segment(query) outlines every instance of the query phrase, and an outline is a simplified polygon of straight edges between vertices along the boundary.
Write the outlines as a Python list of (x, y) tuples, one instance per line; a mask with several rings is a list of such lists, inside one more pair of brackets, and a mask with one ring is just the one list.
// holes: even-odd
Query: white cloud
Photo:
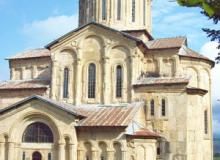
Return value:
[(44, 45), (49, 42), (59, 37), (76, 28), (78, 24), (78, 15), (72, 15), (70, 16), (62, 15), (60, 16), (56, 16), (50, 17), (44, 20), (37, 20), (30, 23), (25, 24), (23, 28), (23, 34), (25, 34), (27, 40), (30, 46), (39, 46)]
[[(214, 105), (217, 101), (217, 99), (220, 99), (220, 64), (216, 64), (214, 68), (212, 70), (212, 89), (213, 99), (213, 103)], [(216, 42), (207, 42), (207, 43), (203, 45), (200, 52), (207, 57), (208, 57), (213, 60), (215, 60), (215, 58), (220, 51), (220, 50), (217, 49), (218, 43)]]
[[(219, 99), (220, 99), (220, 64), (217, 64), (212, 70), (212, 89), (213, 107), (213, 127), (215, 135), (220, 133), (220, 121), (219, 117), (220, 109), (220, 102), (216, 101)], [(201, 53), (207, 57), (211, 58), (210, 59), (214, 60), (217, 55), (220, 51), (220, 50), (217, 49), (218, 43), (216, 42), (206, 42), (201, 49)]]

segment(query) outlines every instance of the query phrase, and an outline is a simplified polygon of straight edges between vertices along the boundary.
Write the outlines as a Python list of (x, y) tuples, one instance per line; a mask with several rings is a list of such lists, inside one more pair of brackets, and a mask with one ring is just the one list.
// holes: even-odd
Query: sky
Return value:
[[(48, 43), (78, 26), (78, 0), (67, 0), (63, 1), (51, 0), (39, 0), (35, 1), (25, 0), (0, 0), (0, 82), (9, 79), (9, 73), (8, 64), (5, 58), (9, 57), (22, 51), (35, 48), (42, 48)], [(220, 25), (213, 25), (213, 23), (200, 13), (201, 9), (197, 8), (191, 8), (181, 7), (171, 0), (153, 0), (152, 12), (153, 26), (153, 32), (152, 34), (154, 38), (172, 37), (181, 36), (188, 36), (188, 43), (189, 47), (212, 59), (214, 59), (218, 52), (216, 48), (217, 44), (216, 42), (210, 42), (210, 39), (206, 37), (206, 35), (200, 28), (216, 28)], [(220, 98), (220, 63), (212, 71), (212, 78), (213, 112), (214, 117), (213, 122), (214, 134), (220, 136), (220, 102), (216, 100)]]

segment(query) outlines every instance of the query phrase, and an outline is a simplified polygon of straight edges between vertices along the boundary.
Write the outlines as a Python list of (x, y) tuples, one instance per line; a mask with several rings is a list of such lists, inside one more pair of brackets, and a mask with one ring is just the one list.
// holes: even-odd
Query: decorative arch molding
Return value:
[(119, 50), (120, 52), (125, 54), (125, 56), (123, 60), (124, 60), (131, 56), (131, 51), (129, 47), (125, 45), (119, 44), (113, 44), (109, 46), (109, 50), (106, 55), (109, 57), (113, 57), (112, 56), (113, 53), (111, 53), (115, 50)]
[(13, 142), (22, 143), (22, 137), (24, 132), (29, 125), (36, 122), (44, 123), (46, 125), (50, 128), (53, 134), (54, 138), (54, 143), (59, 143), (59, 141), (61, 141), (63, 142), (64, 140), (62, 136), (61, 132), (57, 126), (58, 126), (51, 117), (43, 113), (36, 112), (33, 112), (25, 114), (24, 115), (20, 117), (22, 118), (17, 119), (15, 123), (12, 126), (9, 131), (9, 142)]
[(104, 38), (93, 33), (90, 33), (86, 35), (85, 34), (84, 38), (81, 39), (79, 43), (79, 48), (81, 48), (82, 50), (85, 41), (88, 39), (93, 39), (97, 41), (100, 47), (100, 49), (103, 49), (105, 45), (105, 43)]
[[(185, 70), (185, 74), (187, 74), (187, 76), (191, 76), (188, 78), (194, 78), (189, 80), (191, 81), (190, 82), (189, 85), (192, 85), (189, 87), (199, 87), (199, 72), (197, 68), (193, 66), (188, 66), (190, 67), (186, 67)], [(189, 70), (194, 71), (196, 75), (189, 75)], [(193, 80), (195, 81), (193, 83), (192, 79)]]
[(59, 57), (60, 55), (65, 54), (66, 54), (72, 57), (72, 61), (78, 60), (77, 59), (77, 53), (76, 55), (77, 51), (73, 48), (68, 46), (64, 46), (66, 47), (61, 48), (58, 52), (54, 53), (53, 57), (54, 61), (60, 62), (58, 61), (60, 60)]
[(201, 68), (199, 71), (199, 80), (198, 78), (199, 83), (199, 87), (203, 89), (209, 90), (210, 85), (211, 81), (211, 75), (209, 71), (205, 68)]

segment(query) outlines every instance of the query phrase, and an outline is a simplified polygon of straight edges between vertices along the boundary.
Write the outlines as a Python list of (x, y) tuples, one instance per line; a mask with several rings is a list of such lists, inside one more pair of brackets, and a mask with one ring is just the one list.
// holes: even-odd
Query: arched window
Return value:
[(102, 19), (105, 20), (106, 20), (107, 16), (107, 5), (106, 0), (102, 0)]
[(64, 70), (64, 74), (63, 89), (63, 98), (68, 98), (69, 86), (69, 70), (70, 69), (66, 68)]
[(85, 160), (91, 160), (92, 158), (92, 146), (89, 142), (85, 142), (87, 143), (84, 143), (85, 151)]
[(208, 112), (209, 111), (205, 110), (204, 115), (204, 130), (205, 134), (208, 134)]
[(100, 160), (107, 160), (107, 146), (104, 142), (100, 142), (99, 144), (100, 156)]
[(50, 128), (46, 125), (42, 123), (38, 122), (34, 123), (33, 123), (28, 126), (25, 131), (22, 138), (22, 141), (28, 143), (53, 143), (54, 140), (52, 132)]
[(119, 64), (116, 69), (116, 96), (117, 98), (121, 98), (122, 96), (122, 79), (123, 73), (122, 72), (122, 68)]
[(121, 0), (117, 0), (117, 20), (121, 20)]
[(146, 25), (146, 0), (143, 0), (143, 24)]
[(51, 153), (48, 153), (48, 160), (52, 160), (52, 158)]
[(155, 105), (154, 100), (151, 100), (150, 105), (150, 112), (151, 116), (154, 116), (155, 114)]
[(135, 20), (136, 14), (135, 16), (136, 8), (136, 0), (132, 0), (132, 22), (135, 22)]
[(163, 117), (166, 116), (166, 103), (165, 99), (162, 99), (161, 110), (161, 114)]
[(96, 86), (96, 68), (95, 64), (91, 63), (89, 66), (88, 73), (88, 98), (95, 98)]

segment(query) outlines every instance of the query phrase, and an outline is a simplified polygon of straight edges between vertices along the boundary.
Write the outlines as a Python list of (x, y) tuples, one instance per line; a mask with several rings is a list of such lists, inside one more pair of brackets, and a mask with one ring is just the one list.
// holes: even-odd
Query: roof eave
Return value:
[(191, 58), (197, 60), (202, 60), (206, 61), (210, 63), (212, 68), (216, 67), (215, 66), (215, 62), (207, 58), (195, 57), (190, 56), (186, 55), (179, 55), (180, 57)]
[(99, 23), (93, 22), (89, 22), (91, 23), (88, 23), (71, 31), (57, 39), (53, 41), (44, 47), (47, 49), (49, 49), (54, 45), (58, 43), (67, 37), (71, 34), (76, 32), (90, 25), (93, 25), (101, 27), (106, 29), (109, 30), (116, 32), (120, 34), (125, 37), (135, 41), (135, 42), (140, 43), (144, 43), (141, 40), (128, 34), (118, 30), (111, 28)]

